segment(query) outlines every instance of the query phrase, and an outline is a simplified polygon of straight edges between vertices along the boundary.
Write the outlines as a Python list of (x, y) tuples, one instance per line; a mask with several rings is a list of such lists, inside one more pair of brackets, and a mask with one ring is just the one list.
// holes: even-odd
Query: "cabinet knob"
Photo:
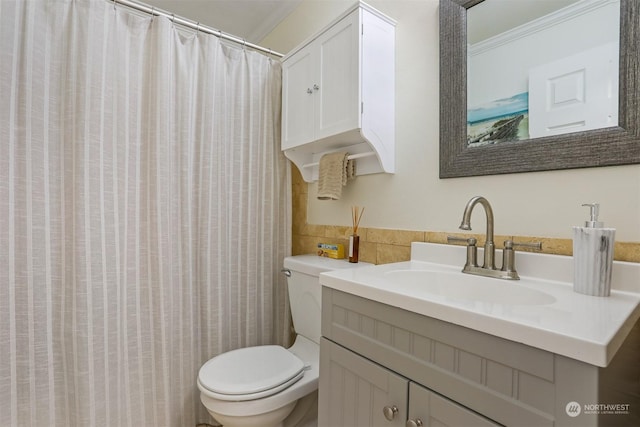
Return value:
[(408, 427), (421, 427), (424, 425), (421, 419), (418, 418), (414, 420), (412, 419), (408, 419), (406, 422), (405, 426)]
[(306, 92), (307, 94), (311, 94), (314, 92), (309, 88), (307, 88)]
[(392, 421), (397, 413), (398, 413), (398, 409), (397, 406), (393, 405), (394, 406), (385, 406), (383, 409), (383, 413), (386, 419), (390, 421)]
[(314, 84), (313, 87), (313, 89), (317, 91), (318, 89), (319, 91), (319, 86), (318, 84)]

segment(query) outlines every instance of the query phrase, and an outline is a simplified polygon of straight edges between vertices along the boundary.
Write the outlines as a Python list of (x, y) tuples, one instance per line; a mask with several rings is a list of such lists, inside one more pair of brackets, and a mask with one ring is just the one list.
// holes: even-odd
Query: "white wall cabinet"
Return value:
[(299, 146), (358, 128), (360, 116), (359, 112), (358, 63), (359, 38), (358, 29), (358, 13), (353, 13), (334, 25), (312, 42), (291, 56), (283, 65), (283, 139), (282, 148), (286, 149)]
[(334, 151), (346, 151), (357, 158), (357, 175), (394, 171), (395, 105), (394, 101), (395, 83), (395, 22), (364, 3), (358, 3), (321, 32), (294, 50), (283, 59), (282, 148), (286, 156), (294, 162), (308, 183), (317, 179), (317, 164), (322, 155)]

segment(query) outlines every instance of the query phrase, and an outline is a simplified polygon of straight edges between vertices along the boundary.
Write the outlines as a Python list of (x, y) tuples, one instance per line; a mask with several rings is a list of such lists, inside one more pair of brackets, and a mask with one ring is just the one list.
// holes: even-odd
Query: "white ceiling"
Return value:
[(143, 0), (144, 4), (213, 28), (257, 44), (297, 7), (302, 0)]
[(468, 33), (468, 43), (473, 44), (491, 37), (548, 14), (556, 11), (580, 0), (490, 0), (479, 4), (469, 9), (467, 17)]
[[(297, 7), (302, 0), (144, 0), (145, 4), (210, 27), (257, 44)], [(472, 44), (525, 22), (566, 6), (579, 0), (489, 0), (471, 9), (469, 17), (468, 41)]]

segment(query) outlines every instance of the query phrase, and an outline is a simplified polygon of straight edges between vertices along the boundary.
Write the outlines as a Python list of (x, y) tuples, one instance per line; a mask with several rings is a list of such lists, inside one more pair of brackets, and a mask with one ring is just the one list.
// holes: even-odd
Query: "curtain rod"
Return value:
[(219, 37), (219, 38), (233, 42), (267, 54), (272, 56), (282, 58), (284, 55), (267, 48), (248, 42), (244, 39), (225, 33), (220, 30), (215, 29), (176, 15), (168, 12), (136, 1), (128, 0), (106, 0), (111, 1), (115, 4), (120, 4), (138, 11), (155, 16), (163, 16), (171, 20), (172, 22), (196, 31), (199, 31)]

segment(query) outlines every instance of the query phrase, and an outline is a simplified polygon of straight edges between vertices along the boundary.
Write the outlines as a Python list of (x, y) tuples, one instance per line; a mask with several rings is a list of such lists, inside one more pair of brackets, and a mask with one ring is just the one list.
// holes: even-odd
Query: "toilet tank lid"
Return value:
[(335, 259), (319, 256), (315, 254), (306, 254), (286, 257), (283, 264), (285, 268), (302, 273), (308, 274), (313, 276), (317, 276), (322, 272), (367, 266), (371, 266), (372, 264), (363, 262), (355, 263), (349, 263), (347, 259)]

